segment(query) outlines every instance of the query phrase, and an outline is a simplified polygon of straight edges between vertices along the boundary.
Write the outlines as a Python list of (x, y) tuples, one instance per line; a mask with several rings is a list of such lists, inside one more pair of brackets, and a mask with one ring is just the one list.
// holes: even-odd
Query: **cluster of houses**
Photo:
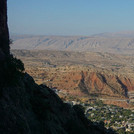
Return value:
[(127, 131), (132, 132), (134, 132), (134, 111), (129, 110), (125, 109), (115, 106), (105, 105), (102, 107), (97, 106), (93, 105), (91, 106), (86, 106), (85, 115), (91, 120), (95, 122), (102, 121), (103, 121), (106, 127), (108, 128), (110, 127), (116, 130), (122, 129), (127, 132)]
[[(74, 101), (76, 100), (72, 101), (65, 101), (65, 103), (67, 103), (71, 105), (71, 106), (76, 105), (82, 105), (85, 109), (85, 116), (91, 120), (92, 121), (96, 123), (102, 121), (104, 122), (105, 127), (109, 128), (113, 128), (114, 130), (118, 130), (123, 129), (125, 133), (126, 132), (134, 132), (134, 110), (130, 110), (124, 109), (120, 107), (111, 105), (106, 105), (101, 103), (101, 105), (95, 104), (88, 104), (82, 103), (78, 101)], [(56, 93), (59, 94), (59, 92), (65, 93), (64, 92), (59, 90), (55, 88), (51, 89)]]
[(125, 133), (126, 132), (134, 132), (134, 110), (129, 110), (118, 107), (119, 106), (107, 105), (100, 106), (93, 104), (91, 105), (90, 103), (89, 105), (87, 104), (81, 103), (77, 101), (66, 101), (66, 103), (68, 103), (73, 106), (74, 105), (79, 105), (79, 104), (85, 107), (85, 116), (91, 120), (92, 121), (96, 123), (97, 122), (103, 121), (105, 126), (105, 127), (109, 128), (113, 128), (114, 130), (118, 130), (123, 129)]

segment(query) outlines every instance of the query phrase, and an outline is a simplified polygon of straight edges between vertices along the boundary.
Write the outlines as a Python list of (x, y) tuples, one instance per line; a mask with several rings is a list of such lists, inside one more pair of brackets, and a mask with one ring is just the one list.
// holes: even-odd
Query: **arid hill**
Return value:
[(105, 100), (106, 99), (119, 100), (123, 100), (131, 102), (131, 99), (129, 97), (130, 94), (134, 92), (134, 79), (130, 77), (122, 75), (115, 75), (114, 73), (107, 71), (98, 70), (88, 67), (69, 66), (71, 67), (65, 66), (67, 67), (60, 67), (52, 68), (48, 67), (44, 68), (27, 68), (27, 70), (26, 71), (32, 75), (37, 83), (41, 84), (45, 84), (49, 87), (55, 89), (57, 89), (65, 94), (65, 96), (71, 95), (72, 96), (83, 99), (84, 98), (101, 99)]
[[(31, 74), (35, 80), (39, 84), (45, 84), (51, 88), (58, 89), (65, 93), (65, 96), (69, 95), (73, 96), (77, 96), (77, 98), (89, 98), (96, 99), (100, 98), (104, 101), (107, 99), (112, 99), (112, 102), (108, 102), (110, 103), (117, 104), (117, 102), (113, 102), (113, 100), (120, 100), (123, 102), (125, 102), (125, 106), (129, 106), (126, 103), (131, 103), (132, 99), (129, 98), (134, 91), (133, 62), (133, 55), (118, 55), (106, 53), (81, 52), (76, 52), (54, 51), (49, 51), (45, 50), (41, 51), (33, 50), (35, 51), (23, 50), (12, 50), (12, 53), (23, 60), (25, 64), (26, 70), (29, 74)], [(120, 106), (124, 106), (124, 103), (121, 103)]]

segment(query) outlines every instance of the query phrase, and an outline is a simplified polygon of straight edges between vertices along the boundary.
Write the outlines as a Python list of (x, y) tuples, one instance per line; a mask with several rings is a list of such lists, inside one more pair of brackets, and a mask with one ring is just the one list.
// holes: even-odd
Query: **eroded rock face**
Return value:
[[(121, 75), (110, 74), (101, 72), (89, 71), (83, 71), (79, 70), (75, 71), (76, 70), (69, 71), (71, 70), (67, 70), (65, 71), (54, 71), (44, 72), (46, 79), (45, 77), (44, 81), (48, 86), (66, 91), (73, 95), (79, 95), (77, 96), (86, 95), (91, 95), (93, 94), (102, 97), (118, 97), (123, 98), (128, 97), (128, 94), (126, 93), (134, 91), (134, 79)], [(37, 73), (40, 77), (40, 80), (43, 76), (42, 72), (36, 71), (36, 75), (33, 74), (31, 70), (27, 70), (33, 77), (37, 76)], [(38, 81), (37, 77), (36, 78)], [(41, 75), (42, 73), (42, 76)], [(43, 83), (43, 80), (42, 81)]]
[(6, 55), (9, 55), (9, 35), (7, 21), (7, 0), (0, 0), (0, 60), (3, 60)]

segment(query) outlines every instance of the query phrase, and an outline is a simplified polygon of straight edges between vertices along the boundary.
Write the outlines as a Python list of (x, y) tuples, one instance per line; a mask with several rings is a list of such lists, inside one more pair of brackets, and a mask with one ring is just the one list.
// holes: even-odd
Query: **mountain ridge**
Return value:
[(90, 36), (53, 36), (49, 35), (45, 36), (41, 35), (42, 36), (28, 35), (13, 35), (12, 34), (11, 39), (13, 39), (13, 44), (11, 45), (11, 49), (17, 49), (36, 50), (45, 50), (45, 49), (49, 50), (53, 50), (72, 51), (83, 51), (102, 52), (106, 52), (124, 54), (133, 54), (134, 52), (134, 35), (132, 34), (119, 34), (121, 33), (113, 34), (107, 34), (103, 33), (105, 34), (101, 34)]

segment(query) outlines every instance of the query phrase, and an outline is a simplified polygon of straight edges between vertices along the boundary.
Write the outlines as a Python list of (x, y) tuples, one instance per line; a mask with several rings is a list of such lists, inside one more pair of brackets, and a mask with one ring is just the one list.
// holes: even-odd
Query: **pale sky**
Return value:
[(134, 0), (8, 0), (8, 18), (9, 28), (11, 33), (26, 34), (49, 35), (90, 35), (100, 33), (109, 32), (130, 31), (128, 30), (133, 31), (134, 29)]

